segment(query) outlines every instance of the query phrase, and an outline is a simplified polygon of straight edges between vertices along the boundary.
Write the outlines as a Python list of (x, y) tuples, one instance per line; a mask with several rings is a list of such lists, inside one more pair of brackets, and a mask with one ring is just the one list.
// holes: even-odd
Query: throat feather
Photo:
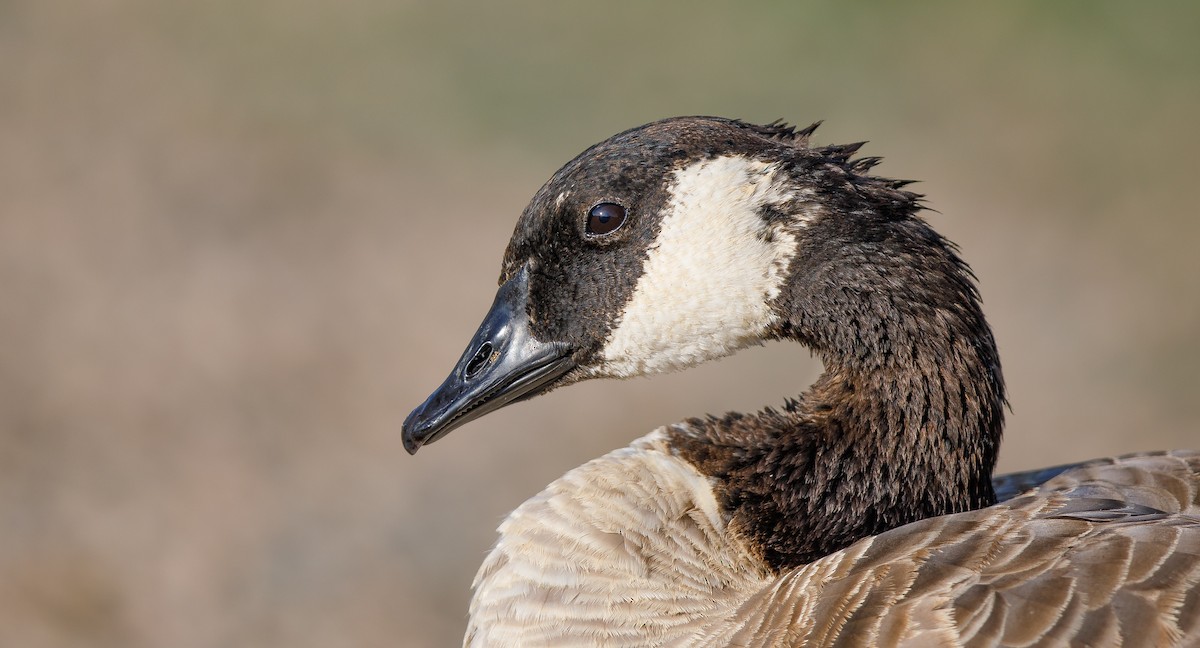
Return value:
[(677, 370), (727, 355), (761, 339), (780, 318), (770, 305), (779, 295), (796, 248), (796, 238), (785, 224), (763, 216), (795, 199), (779, 166), (737, 155), (699, 161), (676, 172), (671, 181), (671, 195), (656, 241), (649, 251), (634, 292), (605, 343), (595, 376), (626, 377)]
[[(752, 415), (733, 414), (672, 427), (671, 447), (717, 483), (721, 503), (732, 530), (745, 536), (773, 569), (785, 569), (817, 559), (861, 539), (916, 520), (988, 506), (996, 500), (991, 483), (1003, 422), (1004, 388), (994, 342), (973, 291), (966, 291), (965, 306), (949, 309), (911, 299), (906, 302), (878, 289), (869, 300), (845, 291), (825, 302), (800, 301), (795, 321), (783, 333), (808, 343), (822, 356), (827, 370), (805, 394), (781, 411), (768, 409)], [(853, 317), (812, 318), (815, 303)], [(944, 287), (920, 292), (934, 300), (959, 289)]]

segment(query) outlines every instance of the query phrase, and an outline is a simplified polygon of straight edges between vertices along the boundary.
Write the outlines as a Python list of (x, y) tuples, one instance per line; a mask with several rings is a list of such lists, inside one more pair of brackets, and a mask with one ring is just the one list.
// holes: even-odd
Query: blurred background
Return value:
[(400, 422), (448, 373), (491, 301), (504, 245), (526, 200), (555, 169), (586, 146), (633, 125), (677, 114), (716, 114), (752, 120), (825, 121), (816, 143), (870, 140), (864, 154), (885, 156), (880, 174), (921, 180), (935, 226), (958, 243), (976, 272), (1001, 348), (1013, 404), (1000, 468), (1013, 470), (1140, 450), (1200, 446), (1200, 270), (1196, 197), (1200, 127), (1200, 4), (1099, 2), (970, 4), (631, 2), (603, 3), (221, 0), (199, 3), (5, 0), (0, 9), (0, 645), (25, 647), (456, 646), (464, 627), (470, 581), (503, 515), (564, 471), (669, 421), (708, 412), (756, 409), (799, 393), (821, 370), (804, 349), (774, 344), (689, 373), (626, 383), (589, 383), (490, 415), (410, 458), (401, 448)]

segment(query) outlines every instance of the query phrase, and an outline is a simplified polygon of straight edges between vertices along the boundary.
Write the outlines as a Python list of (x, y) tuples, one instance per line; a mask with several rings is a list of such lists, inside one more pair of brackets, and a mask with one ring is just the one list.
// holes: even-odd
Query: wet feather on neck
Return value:
[(878, 184), (856, 197), (875, 204), (842, 205), (840, 212), (806, 220), (805, 227), (797, 230), (798, 245), (788, 279), (773, 307), (781, 314), (772, 336), (801, 342), (822, 357), (826, 371), (810, 389), (782, 409), (697, 419), (671, 427), (673, 447), (715, 481), (732, 530), (746, 536), (775, 570), (812, 561), (863, 538), (915, 520), (987, 506), (995, 502), (991, 481), (1003, 422), (1004, 386), (994, 339), (983, 315), (970, 272), (952, 246), (915, 215), (917, 196)]

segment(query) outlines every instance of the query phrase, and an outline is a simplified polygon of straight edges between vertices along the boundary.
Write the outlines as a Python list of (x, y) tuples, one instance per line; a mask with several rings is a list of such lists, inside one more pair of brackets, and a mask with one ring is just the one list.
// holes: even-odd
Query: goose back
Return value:
[(1200, 453), (1183, 451), (1132, 455), (1074, 466), (1033, 489), (989, 508), (922, 520), (863, 540), (801, 567), (774, 574), (721, 520), (703, 476), (673, 456), (659, 432), (568, 473), (515, 511), (500, 528), (501, 539), (477, 575), (466, 646), (565, 646), (648, 645), (693, 646), (966, 645), (973, 646), (1060, 645), (1186, 646), (1200, 644)]

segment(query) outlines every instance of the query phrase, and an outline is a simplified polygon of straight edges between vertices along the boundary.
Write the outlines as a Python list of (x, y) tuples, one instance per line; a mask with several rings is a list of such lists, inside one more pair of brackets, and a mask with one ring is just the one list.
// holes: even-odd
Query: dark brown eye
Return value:
[(592, 207), (588, 214), (586, 232), (590, 235), (606, 235), (620, 228), (626, 218), (626, 209), (619, 204), (608, 202), (602, 202)]

